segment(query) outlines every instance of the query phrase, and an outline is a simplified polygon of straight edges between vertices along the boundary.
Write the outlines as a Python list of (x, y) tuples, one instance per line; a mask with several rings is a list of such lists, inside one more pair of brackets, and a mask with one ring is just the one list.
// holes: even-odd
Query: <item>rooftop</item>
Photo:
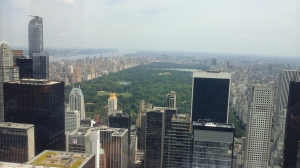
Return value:
[(120, 128), (119, 129), (115, 131), (112, 135), (113, 136), (123, 136), (128, 130), (129, 129)]
[[(45, 168), (44, 166), (35, 166), (33, 167), (33, 165), (23, 164), (19, 163), (5, 162), (0, 162), (0, 168)], [(54, 167), (50, 167), (48, 168), (52, 168)]]
[(0, 122), (0, 127), (3, 128), (9, 128), (24, 129), (28, 129), (32, 127), (34, 127), (34, 125), (32, 124), (15, 123), (9, 122)]
[(129, 115), (127, 114), (119, 113), (115, 113), (110, 115), (112, 117), (124, 117), (129, 118)]
[(225, 128), (234, 128), (234, 125), (233, 124), (219, 123), (210, 122), (202, 121), (195, 121), (194, 120), (193, 125), (200, 126), (214, 127)]
[(69, 168), (76, 168), (84, 166), (86, 163), (88, 161), (95, 155), (93, 154), (75, 153), (71, 152), (59, 151), (45, 150), (37, 156), (26, 163), (28, 164), (38, 166), (60, 167)]
[(166, 107), (153, 107), (153, 110), (151, 111), (163, 112), (164, 112), (164, 111)]
[(28, 84), (41, 85), (48, 85), (60, 83), (61, 82), (52, 81), (45, 79), (35, 79), (23, 78), (25, 79), (21, 79), (16, 81), (7, 82), (10, 83), (24, 84)]
[(193, 77), (196, 78), (210, 78), (225, 79), (231, 79), (231, 74), (227, 72), (211, 71), (206, 72), (204, 71), (194, 71), (193, 73)]
[(72, 135), (85, 136), (90, 134), (93, 128), (89, 127), (79, 127), (79, 128), (69, 133), (68, 134), (68, 135)]
[(180, 122), (189, 122), (190, 120), (190, 115), (186, 114), (174, 114), (172, 117), (171, 121), (173, 122), (177, 122), (175, 121)]

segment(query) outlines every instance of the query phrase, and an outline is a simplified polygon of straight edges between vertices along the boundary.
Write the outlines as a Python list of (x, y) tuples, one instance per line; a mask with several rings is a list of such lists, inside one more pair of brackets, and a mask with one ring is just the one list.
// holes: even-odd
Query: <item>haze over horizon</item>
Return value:
[(0, 0), (0, 41), (6, 40), (10, 43), (12, 48), (17, 47), (28, 47), (28, 23), (31, 18), (27, 15), (37, 15), (43, 17), (44, 35), (44, 48), (115, 48), (121, 50), (183, 51), (190, 52), (219, 53), (231, 53), (251, 55), (300, 56), (300, 10), (300, 1), (293, 0), (289, 1), (270, 0), (264, 1), (235, 1), (231, 0), (225, 1), (220, 0), (206, 1), (173, 1), (169, 0), (144, 2), (135, 0), (122, 0), (102, 1), (92, 0), (88, 1), (80, 0), (7, 0)]

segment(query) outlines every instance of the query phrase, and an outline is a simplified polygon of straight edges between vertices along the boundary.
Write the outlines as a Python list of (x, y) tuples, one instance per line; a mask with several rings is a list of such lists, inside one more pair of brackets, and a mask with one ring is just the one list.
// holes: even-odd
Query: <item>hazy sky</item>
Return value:
[(146, 50), (181, 51), (200, 52), (227, 53), (284, 56), (300, 56), (300, 1), (278, 0), (207, 0), (152, 0), (148, 1), (138, 0), (0, 0), (0, 41), (7, 40), (12, 47), (28, 47), (28, 23), (31, 18), (27, 15), (37, 15), (43, 17), (44, 29), (44, 47), (67, 48), (75, 47), (80, 48), (86, 47), (93, 48), (108, 48)]

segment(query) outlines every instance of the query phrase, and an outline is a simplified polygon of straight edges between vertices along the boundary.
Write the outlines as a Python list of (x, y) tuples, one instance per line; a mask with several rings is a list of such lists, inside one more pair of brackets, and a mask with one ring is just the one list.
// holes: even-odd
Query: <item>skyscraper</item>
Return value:
[(4, 90), (4, 106), (5, 118), (6, 122), (14, 122), (21, 123), (34, 124), (35, 130), (35, 154), (38, 154), (44, 150), (48, 149), (55, 150), (65, 150), (65, 124), (64, 89), (64, 82), (56, 82), (47, 80), (25, 79), (20, 79), (22, 80), (9, 82), (3, 84)]
[(284, 162), (283, 167), (286, 168), (296, 168), (300, 167), (300, 129), (299, 131), (300, 125), (300, 81), (291, 81), (290, 84), (289, 90), (288, 105), (287, 112), (286, 125), (285, 132), (284, 147), (285, 145), (284, 152)]
[(4, 107), (3, 88), (3, 83), (19, 79), (19, 71), (18, 67), (14, 67), (13, 64), (13, 54), (10, 48), (10, 46), (8, 42), (4, 41), (0, 43), (0, 122), (4, 122), (5, 121), (4, 114)]
[(84, 96), (80, 88), (80, 86), (77, 88), (75, 88), (73, 87), (70, 93), (69, 97), (69, 101), (70, 109), (71, 111), (78, 110), (80, 113), (80, 118), (81, 120), (85, 119), (85, 111)]
[(42, 52), (38, 53), (33, 53), (33, 58), (32, 56), (33, 62), (33, 78), (36, 79), (49, 79), (49, 54), (46, 52)]
[(198, 121), (200, 122), (193, 122), (193, 154), (192, 167), (209, 167), (232, 168), (233, 151), (234, 145), (234, 135), (235, 129), (233, 125), (231, 124), (212, 123), (208, 122)]
[(109, 127), (116, 128), (124, 128), (128, 129), (128, 142), (130, 142), (130, 137), (131, 133), (130, 135), (131, 125), (131, 119), (130, 115), (126, 114), (118, 113), (114, 113), (116, 114), (111, 114), (109, 117)]
[(273, 86), (261, 85), (253, 85), (251, 89), (251, 99), (249, 103), (248, 125), (246, 132), (246, 151), (244, 167), (246, 168), (261, 167), (268, 167), (269, 158), (270, 142), (272, 119), (274, 104), (274, 90)]
[(166, 95), (166, 107), (172, 108), (176, 108), (176, 92), (175, 91), (171, 91), (171, 93)]
[(20, 57), (22, 58), (17, 58), (16, 60), (16, 64), (19, 68), (19, 77), (20, 79), (29, 78), (33, 78), (33, 60), (34, 59), (30, 58)]
[(31, 58), (33, 57), (33, 53), (41, 53), (43, 50), (43, 22), (42, 17), (37, 16), (33, 16), (34, 18), (30, 20), (29, 24), (28, 25), (28, 35), (29, 53), (29, 57)]
[(146, 135), (145, 140), (146, 138), (145, 149), (145, 168), (160, 167), (162, 167), (163, 163), (163, 151), (164, 143), (163, 141), (165, 133), (165, 128), (164, 130), (165, 122), (164, 124), (165, 120), (164, 121), (165, 116), (164, 109), (159, 109), (151, 111), (150, 111), (146, 113)]
[(199, 71), (195, 71), (193, 74), (192, 97), (191, 109), (192, 121), (197, 121), (200, 119), (208, 119), (212, 122), (223, 123), (227, 123), (228, 121), (229, 100), (230, 92), (230, 83), (231, 77), (230, 73), (210, 71), (206, 72)]
[(116, 93), (110, 93), (110, 96), (108, 100), (108, 118), (111, 114), (115, 113), (115, 112), (117, 109), (117, 100)]

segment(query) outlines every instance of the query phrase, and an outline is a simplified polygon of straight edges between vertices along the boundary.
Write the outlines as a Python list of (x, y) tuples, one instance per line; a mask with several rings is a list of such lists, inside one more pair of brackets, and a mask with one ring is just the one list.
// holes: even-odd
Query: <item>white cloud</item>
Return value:
[(56, 35), (61, 36), (67, 36), (67, 34), (65, 33), (59, 33)]
[(72, 4), (76, 1), (74, 0), (53, 0), (59, 3)]

